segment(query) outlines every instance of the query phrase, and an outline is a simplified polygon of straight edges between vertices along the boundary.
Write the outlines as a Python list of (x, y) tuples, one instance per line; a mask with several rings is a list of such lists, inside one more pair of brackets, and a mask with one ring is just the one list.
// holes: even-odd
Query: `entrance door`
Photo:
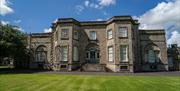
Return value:
[(87, 46), (86, 49), (86, 62), (89, 63), (96, 63), (94, 64), (99, 63), (99, 52), (100, 52), (98, 47), (94, 45), (89, 45), (91, 46)]
[(96, 51), (90, 51), (90, 63), (96, 63)]

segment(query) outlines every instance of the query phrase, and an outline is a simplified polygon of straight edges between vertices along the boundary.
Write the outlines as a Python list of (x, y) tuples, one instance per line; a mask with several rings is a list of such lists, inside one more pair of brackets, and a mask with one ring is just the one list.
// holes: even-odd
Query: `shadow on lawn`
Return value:
[(32, 69), (23, 69), (7, 68), (0, 68), (0, 75), (3, 74), (28, 74), (39, 73), (54, 74), (59, 74), (74, 75), (98, 75), (113, 76), (180, 76), (180, 71), (176, 71), (162, 72), (145, 72), (129, 73), (121, 73), (105, 72), (79, 72), (75, 71), (71, 72), (66, 72), (54, 71), (48, 70)]
[(42, 72), (46, 72), (50, 70), (46, 70), (34, 69), (29, 70), (31, 69), (22, 69), (8, 68), (0, 68), (0, 74), (23, 74), (21, 73), (26, 74), (37, 73)]

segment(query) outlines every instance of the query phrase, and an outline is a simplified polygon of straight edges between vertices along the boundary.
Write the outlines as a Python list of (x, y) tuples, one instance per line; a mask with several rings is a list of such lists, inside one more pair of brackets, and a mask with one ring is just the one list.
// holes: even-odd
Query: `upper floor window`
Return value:
[(118, 33), (119, 31), (119, 37), (128, 37), (128, 28), (126, 27), (119, 27)]
[(90, 31), (90, 39), (92, 40), (96, 40), (97, 39), (96, 32), (94, 31)]
[(113, 61), (113, 47), (111, 46), (109, 47), (108, 48), (108, 61), (111, 62)]
[(120, 62), (127, 62), (128, 60), (128, 49), (127, 45), (121, 45), (120, 48)]
[(74, 39), (78, 40), (79, 39), (79, 35), (78, 31), (74, 31)]
[(69, 29), (61, 29), (61, 39), (68, 39), (69, 37)]
[(112, 34), (112, 30), (111, 29), (107, 31), (107, 37), (108, 39), (112, 39), (113, 35)]

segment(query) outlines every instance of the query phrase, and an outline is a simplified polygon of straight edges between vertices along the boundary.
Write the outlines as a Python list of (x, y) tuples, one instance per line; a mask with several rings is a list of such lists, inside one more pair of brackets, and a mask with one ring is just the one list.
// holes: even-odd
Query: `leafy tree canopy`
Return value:
[(26, 34), (20, 31), (19, 31), (17, 26), (8, 25), (4, 25), (0, 24), (0, 56), (1, 60), (5, 57), (13, 58), (16, 62), (22, 60), (22, 59), (26, 53)]

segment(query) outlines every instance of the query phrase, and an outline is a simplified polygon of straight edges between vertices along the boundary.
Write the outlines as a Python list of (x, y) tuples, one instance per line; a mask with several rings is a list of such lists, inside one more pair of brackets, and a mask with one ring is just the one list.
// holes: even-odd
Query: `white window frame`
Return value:
[(128, 28), (126, 27), (119, 27), (118, 29), (119, 37), (124, 38), (128, 37)]
[(107, 32), (107, 39), (112, 39), (113, 37), (112, 29), (109, 29)]
[(156, 61), (156, 52), (155, 54), (154, 50), (148, 50), (148, 63), (155, 63)]
[(74, 46), (73, 51), (73, 61), (79, 61), (79, 54), (78, 47)]
[[(61, 29), (61, 39), (68, 39), (69, 37), (69, 29)], [(68, 33), (66, 35), (62, 33)]]
[(96, 31), (91, 31), (89, 32), (90, 40), (96, 40), (97, 39), (97, 35)]
[(113, 46), (109, 46), (108, 49), (108, 62), (113, 62), (114, 60), (114, 53)]
[[(59, 61), (67, 62), (68, 60), (68, 46), (61, 46), (60, 49), (60, 58), (61, 60)], [(64, 52), (66, 48), (66, 51), (67, 49), (66, 53)]]
[(47, 51), (44, 51), (46, 50), (42, 47), (39, 47), (35, 52), (35, 61), (38, 62), (45, 62), (47, 59)]
[[(120, 57), (120, 62), (128, 62), (128, 45), (120, 45), (120, 52), (119, 59)], [(124, 49), (125, 47), (125, 53), (124, 51), (123, 47)], [(125, 55), (125, 59), (122, 59), (124, 58)], [(123, 56), (123, 58), (121, 57)]]

